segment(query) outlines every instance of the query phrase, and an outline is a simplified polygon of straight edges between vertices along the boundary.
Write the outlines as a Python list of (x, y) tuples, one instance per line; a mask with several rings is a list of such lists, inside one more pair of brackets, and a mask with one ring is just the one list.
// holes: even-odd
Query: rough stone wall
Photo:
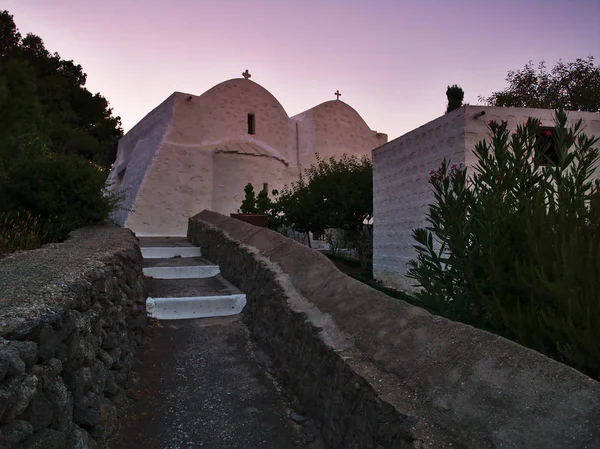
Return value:
[(77, 230), (64, 243), (47, 245), (40, 249), (10, 255), (0, 261), (0, 447), (29, 449), (104, 448), (108, 439), (116, 430), (137, 347), (143, 342), (146, 324), (141, 256), (135, 237), (129, 230), (112, 227), (96, 227)]
[(270, 351), (284, 387), (294, 392), (309, 414), (321, 422), (323, 435), (329, 447), (358, 448), (465, 448), (490, 449), (511, 448), (552, 449), (600, 447), (600, 384), (568, 367), (498, 336), (441, 318), (376, 291), (346, 276), (321, 254), (269, 230), (258, 228), (207, 210), (189, 220), (188, 238), (202, 248), (203, 254), (220, 266), (223, 274), (247, 294), (248, 303), (242, 314), (252, 332)]
[(302, 167), (307, 169), (315, 160), (315, 153), (319, 153), (320, 159), (327, 159), (334, 155), (338, 157), (345, 153), (360, 157), (364, 155), (370, 157), (373, 149), (387, 142), (387, 135), (371, 130), (356, 110), (341, 100), (333, 100), (321, 104), (293, 117), (298, 123), (299, 160)]
[(407, 264), (414, 256), (412, 229), (426, 226), (425, 216), (428, 204), (433, 200), (433, 194), (428, 183), (430, 171), (438, 168), (444, 158), (450, 159), (453, 163), (460, 164), (465, 162), (465, 108), (460, 108), (426, 124), (378, 148), (373, 151), (373, 196), (374, 218), (373, 249), (373, 271), (375, 278), (392, 287), (403, 290), (410, 289), (414, 281), (405, 276), (408, 271)]

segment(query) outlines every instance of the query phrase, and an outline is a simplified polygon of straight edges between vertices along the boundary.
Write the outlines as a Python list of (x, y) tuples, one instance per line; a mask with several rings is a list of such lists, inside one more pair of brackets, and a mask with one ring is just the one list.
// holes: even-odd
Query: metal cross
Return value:
[(338, 101), (339, 99), (339, 98), (342, 94), (338, 91), (340, 90), (335, 90), (337, 91), (333, 94), (336, 95), (337, 99)]
[(242, 75), (245, 79), (249, 79), (251, 76), (251, 75), (247, 69), (246, 68), (245, 72), (242, 73)]

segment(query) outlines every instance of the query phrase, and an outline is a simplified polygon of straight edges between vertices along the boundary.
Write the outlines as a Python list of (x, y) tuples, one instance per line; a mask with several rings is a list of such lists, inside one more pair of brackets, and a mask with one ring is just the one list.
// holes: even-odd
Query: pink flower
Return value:
[(430, 176), (434, 175), (435, 173), (434, 169), (433, 171), (432, 169), (429, 173)]
[(573, 136), (570, 137), (570, 142), (573, 143), (575, 142), (575, 137)]
[(544, 132), (546, 136), (550, 137), (551, 135), (552, 137), (552, 131), (550, 130), (545, 130)]
[(488, 126), (491, 127), (494, 122), (492, 121), (494, 120), (491, 120), (488, 122)]
[(452, 164), (451, 166), (451, 170), (456, 170), (457, 167), (456, 164)]

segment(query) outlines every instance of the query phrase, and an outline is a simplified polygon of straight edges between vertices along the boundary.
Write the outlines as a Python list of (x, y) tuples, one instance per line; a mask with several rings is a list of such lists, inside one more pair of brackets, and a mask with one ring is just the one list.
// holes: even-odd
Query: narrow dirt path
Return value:
[(113, 449), (165, 449), (212, 448), (217, 449), (322, 448), (318, 432), (311, 420), (297, 419), (303, 423), (298, 425), (290, 418), (291, 412), (276, 386), (257, 360), (246, 328), (237, 316), (223, 318), (213, 318), (171, 321), (153, 321), (145, 350), (138, 364), (136, 384), (130, 396), (134, 400), (112, 445)]

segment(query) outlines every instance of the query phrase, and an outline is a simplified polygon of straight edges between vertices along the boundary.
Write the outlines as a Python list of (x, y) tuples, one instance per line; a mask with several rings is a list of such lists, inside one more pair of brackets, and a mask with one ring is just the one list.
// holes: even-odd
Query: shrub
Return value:
[(556, 152), (556, 158), (545, 157), (550, 143), (540, 128), (539, 120), (531, 119), (512, 134), (505, 123), (490, 122), (490, 141), (479, 142), (475, 149), (477, 163), (470, 175), (464, 167), (457, 167), (444, 161), (439, 169), (430, 173), (435, 202), (428, 208), (428, 229), (418, 229), (412, 234), (416, 241), (417, 259), (411, 262), (410, 275), (423, 287), (415, 296), (420, 304), (450, 318), (498, 333), (564, 362), (596, 378), (600, 377), (600, 327), (595, 324), (600, 316), (600, 200), (599, 185), (591, 180), (598, 159), (597, 140), (581, 133), (581, 121), (568, 128), (565, 112), (556, 111), (556, 128), (550, 136)]
[(28, 250), (40, 247), (43, 244), (57, 239), (63, 235), (62, 225), (58, 219), (53, 223), (48, 220), (42, 220), (37, 217), (32, 216), (29, 212), (5, 212), (0, 215), (0, 255), (20, 250)]
[(252, 214), (257, 212), (256, 207), (256, 198), (255, 194), (254, 189), (251, 183), (249, 183), (244, 187), (245, 196), (240, 208), (241, 213), (246, 214)]
[(77, 155), (49, 155), (23, 159), (13, 165), (7, 175), (7, 179), (0, 188), (0, 196), (4, 197), (3, 203), (8, 205), (8, 210), (25, 215), (19, 217), (36, 217), (24, 221), (17, 218), (18, 223), (35, 221), (53, 229), (49, 233), (58, 238), (63, 238), (72, 230), (81, 226), (98, 222), (107, 218), (109, 213), (116, 207), (120, 199), (119, 195), (106, 192), (104, 188), (106, 174), (101, 168)]

